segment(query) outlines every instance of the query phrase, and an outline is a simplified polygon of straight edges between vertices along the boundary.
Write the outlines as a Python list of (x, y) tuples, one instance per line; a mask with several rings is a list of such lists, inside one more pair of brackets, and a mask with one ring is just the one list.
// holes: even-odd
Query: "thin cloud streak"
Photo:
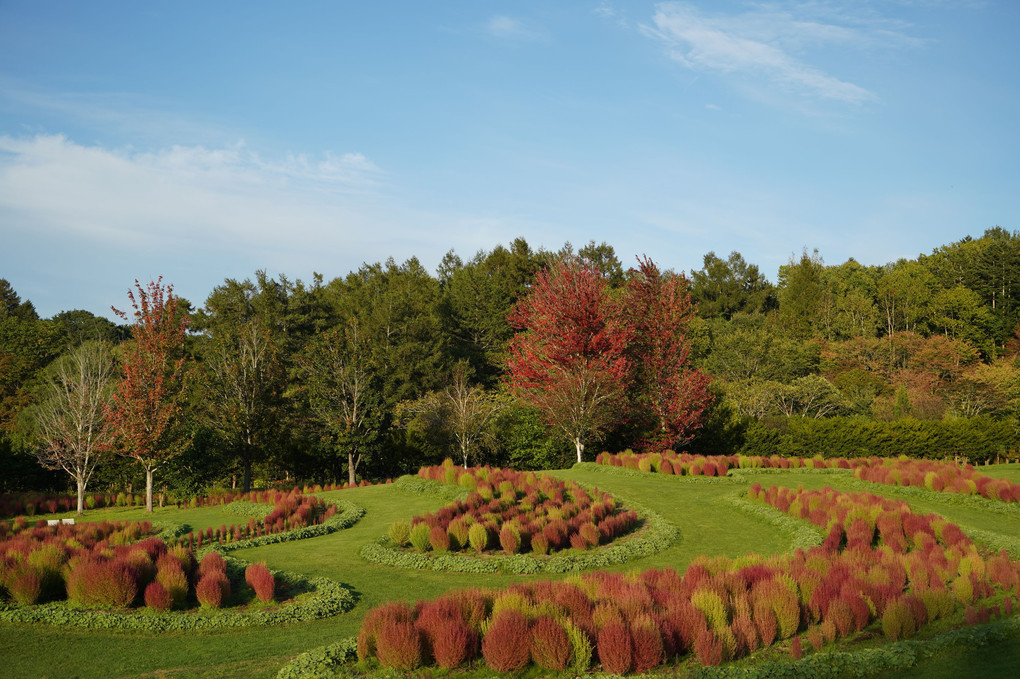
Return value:
[(837, 78), (795, 56), (795, 52), (805, 52), (809, 46), (842, 45), (864, 47), (878, 38), (873, 34), (848, 26), (798, 19), (786, 11), (757, 11), (729, 17), (706, 17), (695, 8), (685, 4), (669, 3), (658, 5), (653, 18), (654, 26), (644, 28), (647, 34), (664, 42), (672, 59), (696, 72), (708, 72), (767, 80), (794, 95), (858, 105), (877, 99), (876, 95), (864, 87)]

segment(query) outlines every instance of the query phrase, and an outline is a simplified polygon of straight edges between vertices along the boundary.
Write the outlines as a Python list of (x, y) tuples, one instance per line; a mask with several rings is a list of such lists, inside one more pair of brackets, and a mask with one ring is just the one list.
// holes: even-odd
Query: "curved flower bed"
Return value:
[(1019, 602), (1020, 564), (1002, 553), (983, 555), (958, 527), (934, 515), (915, 515), (906, 504), (863, 494), (764, 488), (756, 484), (748, 496), (826, 529), (824, 544), (781, 557), (700, 558), (682, 574), (672, 570), (649, 570), (640, 574), (590, 573), (559, 582), (536, 582), (495, 590), (465, 590), (415, 604), (389, 603), (370, 610), (362, 625), (357, 644), (358, 657), (401, 672), (433, 664), (450, 669), (481, 660), (494, 671), (520, 671), (532, 664), (543, 670), (586, 672), (597, 662), (602, 671), (617, 674), (647, 671), (664, 663), (681, 662), (712, 666), (779, 643), (795, 658), (874, 625), (892, 642), (913, 636), (919, 628), (941, 617), (970, 625), (1013, 614)]
[(724, 476), (732, 469), (839, 469), (852, 470), (857, 479), (888, 485), (923, 487), (931, 491), (975, 495), (1005, 502), (1020, 502), (1020, 485), (1005, 479), (995, 479), (982, 474), (969, 464), (963, 466), (950, 462), (897, 458), (825, 458), (818, 456), (811, 458), (771, 456), (704, 456), (666, 451), (662, 453), (635, 454), (627, 452), (618, 454), (602, 453), (597, 456), (595, 464), (653, 473), (689, 476)]
[(457, 468), (448, 460), (443, 466), (423, 467), (418, 473), (421, 478), (458, 485), (470, 491), (466, 499), (454, 501), (436, 512), (414, 518), (408, 527), (400, 522), (391, 527), (390, 536), (400, 546), (410, 546), (419, 552), (474, 552), (480, 554), (502, 552), (509, 555), (531, 552), (544, 555), (571, 548), (584, 550), (608, 543), (632, 530), (638, 523), (637, 513), (619, 505), (612, 496), (597, 489), (589, 491), (573, 481), (564, 482), (549, 475), (487, 467)]
[[(309, 620), (348, 611), (356, 602), (349, 589), (323, 578), (308, 579), (292, 574), (274, 574), (261, 564), (246, 565), (242, 561), (221, 556), (221, 551), (323, 535), (353, 525), (364, 513), (363, 509), (343, 500), (340, 507), (330, 504), (320, 523), (296, 527), (208, 548), (200, 563), (185, 538), (175, 545), (153, 536), (151, 523), (85, 523), (48, 526), (43, 520), (30, 527), (21, 517), (10, 525), (0, 522), (0, 619), (23, 622), (43, 622), (105, 628), (157, 630), (247, 626)], [(269, 513), (271, 517), (289, 508), (299, 517), (301, 507), (314, 507), (322, 501), (308, 496), (297, 502), (291, 493)], [(140, 616), (132, 614), (140, 608), (159, 614)]]

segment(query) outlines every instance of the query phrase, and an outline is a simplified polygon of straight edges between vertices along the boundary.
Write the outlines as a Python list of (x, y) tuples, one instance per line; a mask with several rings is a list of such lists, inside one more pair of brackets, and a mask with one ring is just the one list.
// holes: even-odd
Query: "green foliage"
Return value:
[(410, 524), (405, 520), (398, 520), (390, 525), (388, 532), (389, 538), (396, 544), (402, 547), (406, 546), (410, 540)]
[(803, 417), (774, 418), (765, 423), (755, 424), (748, 428), (744, 444), (739, 452), (748, 455), (771, 455), (780, 450), (784, 455), (810, 457), (820, 453), (826, 457), (919, 457), (935, 459), (959, 456), (974, 464), (994, 459), (1004, 451), (1020, 447), (1020, 434), (1012, 423), (983, 416), (940, 421), (910, 419), (888, 422), (856, 417), (807, 418)]
[(299, 655), (281, 669), (276, 675), (276, 679), (316, 679), (326, 676), (330, 676), (330, 672), (347, 662), (356, 658), (357, 642), (357, 637), (350, 637), (331, 644), (307, 651)]

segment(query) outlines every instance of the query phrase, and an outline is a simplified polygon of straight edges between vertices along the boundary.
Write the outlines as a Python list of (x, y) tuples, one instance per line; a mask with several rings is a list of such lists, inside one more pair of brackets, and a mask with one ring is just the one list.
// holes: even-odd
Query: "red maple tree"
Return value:
[[(163, 286), (161, 277), (144, 288), (135, 280), (136, 291), (127, 291), (132, 305), (134, 322), (130, 328), (132, 339), (125, 344), (122, 362), (122, 374), (106, 412), (107, 422), (115, 433), (118, 451), (138, 461), (146, 471), (146, 510), (151, 513), (153, 473), (167, 459), (181, 451), (174, 427), (181, 414), (185, 375), (183, 348), (188, 319), (170, 285)], [(128, 313), (111, 307), (114, 313), (127, 321)]]
[(509, 316), (510, 323), (520, 330), (510, 342), (509, 385), (518, 396), (538, 409), (548, 426), (559, 430), (574, 444), (579, 463), (586, 443), (598, 439), (621, 418), (624, 412), (631, 366), (625, 353), (630, 334), (619, 305), (609, 295), (607, 283), (592, 265), (573, 259), (555, 262), (549, 269), (537, 275), (529, 295), (521, 299)]
[(648, 435), (636, 445), (643, 449), (660, 450), (689, 439), (701, 425), (705, 408), (711, 403), (712, 396), (708, 388), (710, 376), (690, 366), (691, 344), (686, 332), (695, 312), (686, 277), (668, 272), (662, 275), (651, 259), (639, 258), (639, 268), (631, 270), (623, 301), (628, 323), (633, 333), (628, 352), (633, 372), (631, 396), (631, 413), (635, 419), (645, 421)]

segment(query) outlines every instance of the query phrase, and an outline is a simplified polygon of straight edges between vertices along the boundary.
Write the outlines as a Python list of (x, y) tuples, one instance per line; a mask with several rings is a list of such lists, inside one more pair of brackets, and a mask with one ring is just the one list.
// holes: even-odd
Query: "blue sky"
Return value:
[(0, 2), (0, 273), (45, 316), (75, 307), (107, 315), (110, 304), (124, 306), (131, 282), (163, 276), (196, 305), (224, 278), (246, 278), (259, 269), (307, 280), (317, 271), (330, 279), (368, 262), (417, 256), (431, 270), (451, 247), (464, 257), (523, 235), (536, 248), (607, 240), (626, 264), (642, 253), (677, 271), (699, 269), (704, 253), (739, 251), (774, 281), (778, 267), (803, 248), (817, 248), (827, 263), (881, 264), (925, 252), (996, 225), (1020, 229), (1020, 43), (1020, 3), (923, 0), (765, 2), (174, 2)]

